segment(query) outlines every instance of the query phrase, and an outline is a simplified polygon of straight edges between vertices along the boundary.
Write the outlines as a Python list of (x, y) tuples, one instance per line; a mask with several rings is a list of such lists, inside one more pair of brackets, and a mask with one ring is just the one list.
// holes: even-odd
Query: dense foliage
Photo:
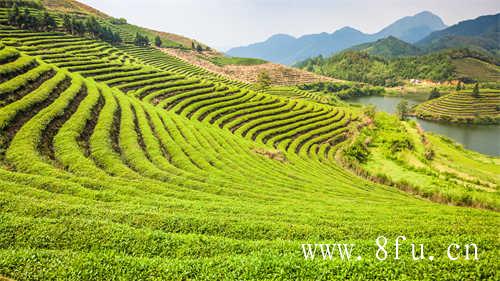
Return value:
[(325, 58), (321, 56), (309, 59), (297, 64), (297, 67), (320, 74), (345, 80), (362, 82), (384, 86), (396, 86), (400, 84), (402, 79), (427, 79), (439, 81), (449, 80), (453, 78), (453, 67), (448, 56), (441, 54), (437, 54), (419, 57), (409, 57), (393, 59), (385, 59), (380, 57), (372, 56), (363, 52), (353, 51), (348, 51), (333, 56), (329, 58)]
[(137, 33), (135, 38), (134, 43), (137, 46), (146, 47), (150, 45), (150, 42), (149, 37), (146, 36), (139, 33)]
[(375, 86), (371, 86), (359, 83), (345, 82), (320, 82), (316, 83), (298, 85), (299, 89), (308, 91), (321, 92), (337, 95), (341, 99), (348, 99), (354, 97), (377, 95), (385, 94), (385, 90), (383, 87)]
[(108, 42), (112, 44), (117, 44), (122, 43), (122, 39), (120, 35), (109, 27), (104, 26), (99, 23), (95, 17), (88, 17), (85, 19), (80, 19), (73, 15), (74, 16), (63, 15), (63, 27), (65, 31), (71, 34), (80, 36), (89, 35), (91, 38), (98, 39)]
[(296, 65), (297, 67), (320, 74), (340, 79), (363, 82), (383, 86), (396, 86), (401, 84), (403, 80), (412, 79), (416, 79), (438, 81), (446, 81), (458, 78), (453, 63), (453, 59), (467, 57), (471, 57), (486, 61), (496, 63), (495, 59), (485, 54), (465, 49), (459, 50), (446, 51), (420, 56), (416, 56), (396, 58), (384, 58), (370, 55), (364, 52), (356, 51), (346, 51), (328, 58), (325, 58), (321, 56), (308, 59)]

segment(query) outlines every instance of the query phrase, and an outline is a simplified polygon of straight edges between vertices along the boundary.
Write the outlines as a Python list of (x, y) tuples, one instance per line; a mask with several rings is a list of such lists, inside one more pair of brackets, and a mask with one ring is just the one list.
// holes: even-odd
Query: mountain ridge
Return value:
[(226, 53), (231, 56), (248, 57), (255, 57), (278, 63), (290, 65), (313, 56), (322, 55), (329, 55), (346, 49), (353, 46), (378, 40), (392, 35), (401, 40), (406, 40), (410, 43), (416, 42), (422, 39), (433, 31), (446, 27), (442, 20), (436, 15), (428, 11), (424, 11), (413, 16), (408, 16), (400, 19), (389, 25), (378, 32), (373, 34), (368, 34), (348, 26), (343, 27), (331, 33), (306, 34), (296, 38), (292, 36), (284, 34), (277, 34), (281, 41), (276, 41), (275, 34), (265, 41), (231, 49)]
[(371, 55), (384, 57), (388, 58), (409, 56), (413, 56), (417, 55), (422, 54), (422, 50), (415, 46), (397, 38), (393, 36), (389, 36), (389, 37), (377, 40), (378, 41), (366, 43), (354, 46), (346, 50), (362, 51), (367, 53)]
[(500, 53), (500, 13), (497, 14), (480, 16), (476, 18), (462, 21), (445, 29), (431, 33), (430, 35), (417, 42), (415, 45), (420, 48), (425, 49), (428, 51), (434, 51), (447, 48), (466, 47), (475, 49), (479, 51), (488, 52), (498, 56)]

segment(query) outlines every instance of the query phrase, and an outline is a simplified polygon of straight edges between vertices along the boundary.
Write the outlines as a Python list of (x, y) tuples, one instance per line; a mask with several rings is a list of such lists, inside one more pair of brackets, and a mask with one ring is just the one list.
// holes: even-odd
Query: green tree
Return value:
[(472, 96), (476, 98), (479, 98), (480, 96), (479, 84), (477, 82), (474, 87), (472, 92)]
[(72, 33), (73, 35), (77, 35), (82, 36), (85, 34), (86, 30), (85, 24), (74, 16), (73, 15), (71, 19)]
[(141, 35), (140, 33), (136, 33), (136, 37), (134, 41), (134, 44), (138, 46), (145, 47), (149, 46), (150, 44), (149, 38), (146, 36)]
[(433, 88), (429, 96), (428, 100), (436, 99), (437, 98), (441, 97), (441, 95), (437, 88)]
[(403, 100), (397, 105), (396, 110), (396, 114), (400, 120), (406, 120), (406, 118), (409, 112), (409, 106), (408, 101), (404, 100)]
[(271, 78), (268, 72), (266, 71), (261, 71), (258, 75), (257, 80), (257, 84), (260, 89), (268, 89), (271, 84), (272, 83)]
[(70, 16), (66, 14), (64, 14), (63, 17), (63, 29), (67, 32), (72, 34), (74, 33), (72, 21)]
[(45, 11), (42, 18), (41, 23), (41, 27), (46, 31), (53, 31), (57, 28), (57, 24), (54, 18), (46, 11)]
[(457, 92), (462, 90), (462, 88), (463, 90), (462, 85), (460, 80), (457, 84), (456, 89)]
[(98, 36), (101, 40), (108, 42), (112, 44), (118, 44), (122, 42), (122, 40), (119, 34), (112, 31), (112, 29), (108, 27), (101, 27)]
[(16, 2), (12, 7), (12, 8), (8, 10), (8, 23), (9, 25), (18, 26), (19, 24), (20, 18), (21, 16), (19, 8)]
[(194, 50), (196, 50), (196, 45), (194, 41), (190, 42), (193, 43), (191, 45), (191, 49)]
[(201, 44), (198, 44), (196, 48), (197, 52), (202, 52), (203, 50), (203, 48)]
[(161, 36), (156, 36), (155, 41), (155, 46), (157, 47), (161, 47), (162, 45), (162, 41), (160, 37)]
[(123, 25), (127, 24), (127, 20), (124, 18), (114, 18), (110, 20), (111, 23), (117, 25)]
[(17, 26), (23, 29), (35, 30), (39, 30), (40, 24), (38, 18), (32, 15), (29, 9), (25, 8), (22, 15), (21, 15)]
[(85, 20), (85, 28), (92, 38), (99, 38), (101, 34), (104, 34), (102, 26), (100, 25), (95, 17), (90, 17)]

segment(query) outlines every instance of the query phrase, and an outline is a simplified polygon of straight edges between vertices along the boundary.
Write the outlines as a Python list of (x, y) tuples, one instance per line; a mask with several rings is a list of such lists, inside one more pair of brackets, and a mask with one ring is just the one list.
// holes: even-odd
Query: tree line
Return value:
[[(89, 36), (93, 39), (99, 39), (114, 44), (122, 43), (122, 39), (118, 33), (113, 31), (110, 27), (106, 27), (99, 23), (95, 17), (88, 17), (81, 19), (73, 15), (64, 15), (63, 20), (62, 29), (70, 34), (80, 36)], [(27, 8), (21, 10), (17, 4), (14, 4), (8, 12), (8, 24), (23, 29), (35, 31), (53, 31), (57, 30), (58, 26), (57, 22), (53, 16), (48, 13), (48, 11), (44, 11), (41, 17), (34, 14)]]
[(119, 44), (123, 42), (121, 37), (119, 33), (115, 32), (109, 27), (104, 26), (99, 23), (95, 17), (88, 17), (84, 19), (80, 19), (75, 16), (63, 15), (63, 29), (67, 32), (74, 35), (83, 36), (87, 35), (94, 39), (100, 39), (106, 42), (113, 44)]
[(28, 8), (24, 8), (22, 12), (16, 3), (8, 12), (8, 24), (22, 29), (26, 29), (36, 31), (53, 31), (57, 29), (57, 24), (54, 18), (45, 10), (41, 18), (38, 17), (32, 14)]

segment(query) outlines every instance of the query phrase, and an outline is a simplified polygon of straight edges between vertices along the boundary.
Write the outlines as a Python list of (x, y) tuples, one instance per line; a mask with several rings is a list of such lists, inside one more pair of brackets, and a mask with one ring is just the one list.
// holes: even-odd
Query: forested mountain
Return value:
[(373, 55), (390, 58), (392, 57), (413, 56), (421, 54), (422, 52), (420, 49), (413, 45), (405, 42), (396, 38), (396, 37), (391, 36), (386, 38), (378, 40), (374, 42), (361, 44), (350, 48), (349, 50), (360, 51)]
[(425, 38), (419, 41), (416, 45), (419, 47), (428, 51), (434, 51), (449, 48), (460, 48), (465, 47), (477, 50), (489, 52), (496, 55), (500, 55), (500, 14), (483, 16), (482, 16), (472, 20), (463, 21), (446, 29), (434, 32)]

